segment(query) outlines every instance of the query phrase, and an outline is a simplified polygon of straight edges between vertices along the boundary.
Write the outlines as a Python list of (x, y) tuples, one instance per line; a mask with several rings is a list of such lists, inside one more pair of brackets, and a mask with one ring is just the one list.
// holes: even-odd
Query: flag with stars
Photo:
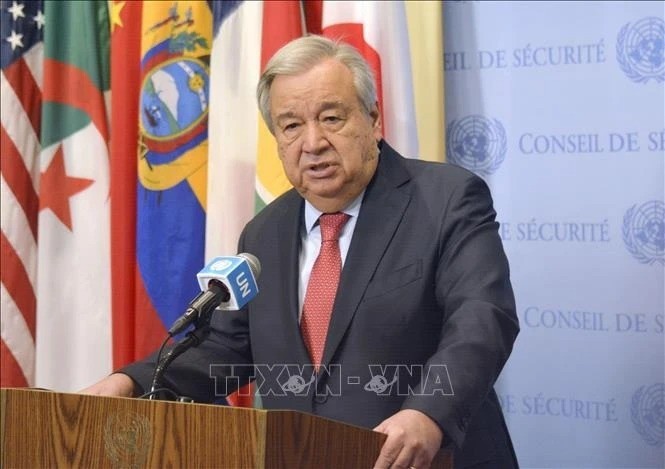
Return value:
[(109, 91), (109, 30), (108, 7), (105, 1), (62, 1), (45, 3), (44, 53), (43, 72), (40, 171), (39, 190), (36, 349), (36, 386), (59, 390), (77, 390), (105, 376), (111, 371), (110, 252), (109, 232), (110, 202), (107, 99)]
[(1, 82), (0, 86), (2, 101), (1, 109), (0, 212), (1, 231), (0, 246), (0, 275), (1, 279), (0, 300), (0, 369), (0, 385), (4, 387), (18, 387), (34, 385), (36, 307), (38, 218), (39, 202), (38, 198), (42, 71), (44, 15), (42, 2), (4, 1), (0, 2)]

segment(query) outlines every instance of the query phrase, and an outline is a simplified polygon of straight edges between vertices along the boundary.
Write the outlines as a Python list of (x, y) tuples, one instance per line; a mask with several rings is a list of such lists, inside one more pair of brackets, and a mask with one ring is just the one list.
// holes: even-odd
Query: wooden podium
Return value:
[[(74, 467), (80, 468), (95, 467), (137, 468), (144, 467), (203, 468), (372, 468), (386, 435), (365, 429), (295, 411), (259, 410), (210, 405), (103, 397), (23, 389), (1, 389), (0, 394), (1, 468)], [(439, 453), (433, 467), (448, 468), (452, 466), (449, 455)]]

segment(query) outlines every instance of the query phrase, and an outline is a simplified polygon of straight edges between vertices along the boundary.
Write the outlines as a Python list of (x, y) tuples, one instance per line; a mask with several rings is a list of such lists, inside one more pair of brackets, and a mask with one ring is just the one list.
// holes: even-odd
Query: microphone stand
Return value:
[(212, 313), (216, 307), (212, 307), (205, 311), (193, 322), (194, 328), (188, 332), (184, 338), (175, 344), (163, 358), (159, 360), (153, 375), (153, 379), (150, 391), (146, 394), (149, 400), (157, 400), (157, 394), (161, 391), (165, 391), (173, 395), (178, 395), (168, 388), (160, 388), (160, 384), (163, 376), (169, 365), (179, 356), (187, 350), (193, 347), (197, 347), (206, 339), (210, 332), (210, 324)]

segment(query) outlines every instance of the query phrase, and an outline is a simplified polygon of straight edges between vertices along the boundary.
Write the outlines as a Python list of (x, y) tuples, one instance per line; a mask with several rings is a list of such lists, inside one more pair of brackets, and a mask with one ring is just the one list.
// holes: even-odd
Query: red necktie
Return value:
[(338, 239), (342, 229), (350, 216), (340, 212), (331, 214), (324, 214), (320, 216), (319, 221), (322, 241), (320, 251), (312, 269), (305, 296), (300, 326), (304, 342), (310, 354), (311, 359), (317, 371), (321, 361), (331, 315), (340, 278), (342, 265)]

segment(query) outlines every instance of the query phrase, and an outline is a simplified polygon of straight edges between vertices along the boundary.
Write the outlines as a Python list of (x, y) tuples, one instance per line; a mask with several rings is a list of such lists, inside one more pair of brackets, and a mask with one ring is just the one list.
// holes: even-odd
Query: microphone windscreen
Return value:
[(235, 256), (220, 256), (212, 259), (197, 275), (201, 291), (207, 291), (212, 280), (220, 282), (226, 287), (229, 293), (229, 299), (216, 306), (220, 310), (238, 310), (242, 308), (258, 294), (258, 286), (256, 280), (261, 269), (259, 260), (251, 254), (243, 253)]
[(255, 278), (258, 278), (261, 272), (261, 264), (257, 257), (252, 254), (248, 253), (239, 253), (238, 256), (245, 258), (248, 262), (253, 273)]

